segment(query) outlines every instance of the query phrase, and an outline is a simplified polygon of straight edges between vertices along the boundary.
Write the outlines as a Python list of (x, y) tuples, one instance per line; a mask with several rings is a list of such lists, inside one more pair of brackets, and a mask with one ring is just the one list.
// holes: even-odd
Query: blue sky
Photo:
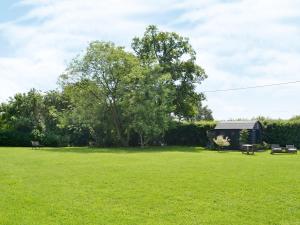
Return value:
[[(109, 40), (129, 48), (132, 37), (142, 34), (148, 24), (157, 24), (162, 30), (175, 31), (189, 38), (197, 53), (197, 61), (206, 71), (209, 78), (196, 88), (200, 91), (260, 85), (300, 80), (300, 0), (294, 0), (159, 0), (125, 0), (108, 0), (104, 1), (94, 0), (1, 0), (0, 5), (0, 101), (4, 101), (17, 92), (23, 92), (33, 88), (45, 91), (56, 88), (57, 78), (64, 70), (72, 58), (84, 50), (88, 43), (93, 40)], [(283, 86), (219, 93), (207, 93), (207, 104), (213, 111), (215, 119), (248, 118), (259, 116), (266, 116), (274, 118), (288, 118), (295, 115), (300, 114), (300, 106), (298, 98), (300, 94), (300, 83)]]

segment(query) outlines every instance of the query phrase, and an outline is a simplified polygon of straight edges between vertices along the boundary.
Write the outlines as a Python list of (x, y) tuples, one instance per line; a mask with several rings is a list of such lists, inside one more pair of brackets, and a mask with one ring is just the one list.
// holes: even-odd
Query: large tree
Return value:
[(200, 67), (196, 62), (196, 53), (189, 42), (189, 40), (173, 32), (165, 32), (159, 31), (157, 27), (152, 25), (147, 28), (143, 37), (139, 38), (137, 37), (133, 39), (132, 48), (136, 54), (144, 64), (152, 66), (159, 65), (161, 69), (161, 73), (164, 74), (168, 73), (172, 75), (168, 83), (176, 89), (176, 96), (170, 104), (175, 105), (174, 114), (180, 119), (192, 119), (197, 115), (199, 102), (204, 101), (204, 94), (195, 92), (196, 85), (201, 83), (207, 76), (203, 68)]
[[(167, 122), (170, 118), (171, 109), (167, 103), (172, 95), (172, 89), (165, 82), (170, 79), (168, 74), (161, 75), (159, 68), (143, 65), (139, 59), (131, 53), (125, 51), (124, 48), (116, 46), (112, 43), (95, 41), (90, 44), (84, 55), (75, 58), (66, 71), (61, 77), (62, 84), (65, 90), (69, 90), (77, 100), (73, 102), (78, 105), (76, 110), (81, 110), (81, 119), (87, 121), (87, 118), (97, 112), (103, 115), (103, 117), (94, 117), (94, 124), (101, 123), (102, 127), (105, 131), (106, 135), (114, 133), (121, 145), (127, 146), (129, 141), (130, 136), (133, 132), (139, 134), (141, 146), (151, 138), (160, 134), (166, 129)], [(80, 98), (79, 93), (83, 93), (84, 98)], [(89, 107), (87, 106), (93, 102), (93, 106)], [(154, 79), (158, 73), (157, 79)]]
[(169, 79), (170, 75), (166, 74), (162, 77), (155, 68), (154, 70), (148, 68), (148, 70), (139, 71), (139, 75), (140, 79), (134, 81), (136, 76), (129, 78), (128, 81), (132, 87), (130, 91), (126, 93), (127, 103), (127, 108), (126, 112), (130, 118), (130, 127), (139, 137), (139, 142), (142, 147), (155, 138), (158, 141), (162, 141), (162, 136), (169, 126), (171, 121), (171, 113), (173, 109), (168, 102), (174, 97), (174, 90), (165, 84)]
[(88, 131), (89, 133), (89, 142), (96, 144), (100, 146), (109, 146), (119, 141), (120, 139), (116, 138), (114, 125), (111, 118), (111, 111), (105, 102), (105, 97), (102, 98), (102, 94), (99, 87), (94, 83), (90, 81), (85, 80), (71, 84), (71, 83), (63, 86), (64, 88), (63, 92), (69, 97), (71, 103), (70, 107), (63, 115), (61, 119), (61, 125), (74, 133), (80, 133)]
[(118, 138), (122, 145), (127, 146), (128, 144), (128, 137), (129, 133), (125, 118), (124, 119), (123, 107), (121, 107), (126, 86), (123, 79), (125, 75), (129, 75), (138, 65), (138, 60), (131, 54), (126, 52), (123, 48), (115, 46), (113, 43), (95, 41), (90, 44), (86, 51), (85, 55), (77, 57), (70, 65), (67, 70), (66, 73), (61, 76), (64, 85), (84, 84), (84, 88), (88, 89), (94, 97), (94, 102), (103, 108), (107, 108), (109, 111), (109, 117), (114, 126)]

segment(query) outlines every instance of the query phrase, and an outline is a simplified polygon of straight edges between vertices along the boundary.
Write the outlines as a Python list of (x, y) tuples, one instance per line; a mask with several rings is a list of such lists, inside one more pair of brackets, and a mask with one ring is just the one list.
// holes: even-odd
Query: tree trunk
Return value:
[(144, 146), (143, 137), (141, 133), (140, 135), (140, 144), (143, 149)]
[(121, 124), (120, 123), (117, 112), (116, 107), (114, 102), (111, 102), (110, 106), (112, 114), (112, 119), (114, 123), (117, 133), (117, 135), (122, 145), (122, 146), (127, 147), (128, 145), (128, 141), (127, 139), (123, 137), (122, 132)]

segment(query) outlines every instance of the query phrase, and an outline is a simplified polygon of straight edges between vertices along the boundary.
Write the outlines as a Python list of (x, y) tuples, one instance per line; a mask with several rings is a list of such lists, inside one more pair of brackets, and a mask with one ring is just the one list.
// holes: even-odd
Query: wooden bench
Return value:
[(40, 141), (31, 141), (32, 147), (32, 149), (34, 149), (38, 148), (43, 147), (39, 142)]
[(271, 144), (271, 154), (278, 153), (285, 153), (285, 149), (283, 148), (281, 148), (279, 144)]
[(297, 150), (294, 145), (286, 145), (286, 147), (285, 148), (281, 147), (277, 144), (272, 144), (271, 147), (271, 154), (278, 153), (292, 153), (297, 154)]
[(286, 149), (287, 153), (292, 153), (297, 154), (297, 148), (293, 145), (286, 145)]

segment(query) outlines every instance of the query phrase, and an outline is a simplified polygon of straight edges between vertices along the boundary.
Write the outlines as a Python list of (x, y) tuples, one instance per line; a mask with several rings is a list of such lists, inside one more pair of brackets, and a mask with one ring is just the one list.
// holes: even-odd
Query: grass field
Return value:
[(71, 148), (33, 150), (29, 148), (0, 148), (0, 225), (46, 225), (50, 224), (93, 225), (141, 225), (145, 224), (158, 225), (220, 224), (229, 225), (263, 225), (270, 224), (293, 225), (300, 224), (300, 155), (271, 155), (267, 152), (258, 153), (254, 156), (243, 155), (238, 152), (219, 153), (198, 148), (170, 148), (128, 149), (103, 149)]

